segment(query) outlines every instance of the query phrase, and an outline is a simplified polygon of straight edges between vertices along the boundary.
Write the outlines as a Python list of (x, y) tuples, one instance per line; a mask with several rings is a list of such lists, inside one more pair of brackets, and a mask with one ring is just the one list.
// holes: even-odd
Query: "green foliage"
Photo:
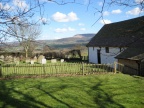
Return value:
[(1, 80), (0, 83), (0, 107), (3, 108), (142, 108), (144, 104), (143, 99), (144, 101), (144, 78), (142, 77), (138, 77), (120, 74), (110, 75), (105, 75), (84, 76), (80, 77), (77, 76), (73, 77), (53, 77), (42, 79), (25, 79), (5, 80)]
[(0, 64), (4, 64), (4, 62), (2, 61), (0, 61)]

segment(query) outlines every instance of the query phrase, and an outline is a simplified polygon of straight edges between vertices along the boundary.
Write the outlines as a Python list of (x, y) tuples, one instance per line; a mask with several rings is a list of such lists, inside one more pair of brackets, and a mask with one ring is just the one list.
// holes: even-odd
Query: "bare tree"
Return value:
[(52, 48), (48, 45), (45, 44), (43, 47), (43, 53), (51, 52), (52, 50)]
[[(43, 3), (40, 4), (38, 1), (39, 0), (27, 0), (29, 1), (21, 0), (0, 0), (0, 35), (1, 33), (0, 38), (0, 43), (3, 43), (8, 40), (12, 38), (17, 36), (16, 34), (16, 36), (8, 32), (7, 29), (12, 25), (18, 25), (16, 26), (21, 25), (19, 26), (31, 25), (36, 24), (39, 20), (38, 18), (38, 20), (34, 22), (34, 20), (32, 23), (32, 17), (34, 17), (36, 13), (40, 13), (40, 8), (42, 7)], [(39, 9), (39, 11), (37, 10), (36, 12), (36, 9)], [(41, 16), (42, 18), (42, 14), (40, 14)]]
[(24, 25), (26, 26), (22, 25), (24, 26), (18, 25), (11, 25), (13, 26), (9, 27), (8, 32), (9, 33), (12, 35), (14, 35), (16, 40), (18, 40), (18, 41), (20, 44), (24, 49), (25, 53), (25, 57), (28, 57), (28, 53), (31, 52), (29, 53), (33, 52), (33, 51), (35, 47), (35, 39), (40, 35), (41, 31), (39, 25)]

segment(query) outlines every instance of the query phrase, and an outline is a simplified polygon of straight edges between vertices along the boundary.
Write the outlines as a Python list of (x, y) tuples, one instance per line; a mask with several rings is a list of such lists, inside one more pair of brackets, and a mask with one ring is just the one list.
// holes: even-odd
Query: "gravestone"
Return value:
[(30, 63), (31, 61), (31, 60), (28, 56), (25, 61), (26, 63)]
[(34, 62), (37, 62), (38, 60), (36, 56), (33, 58)]
[(64, 61), (64, 59), (61, 59), (60, 62), (63, 63)]
[(46, 59), (42, 59), (42, 64), (46, 64)]
[(38, 63), (41, 63), (42, 65), (42, 59), (45, 59), (45, 56), (41, 55), (38, 57)]
[(19, 64), (20, 58), (19, 57), (15, 57), (14, 56), (13, 61), (15, 64)]
[(51, 63), (56, 63), (58, 61), (55, 59), (51, 59)]
[(6, 56), (4, 60), (4, 61), (8, 63), (12, 63), (13, 61), (13, 57), (11, 56)]
[(34, 64), (34, 60), (31, 60), (31, 64)]
[(0, 57), (0, 61), (4, 61), (4, 56), (2, 54)]

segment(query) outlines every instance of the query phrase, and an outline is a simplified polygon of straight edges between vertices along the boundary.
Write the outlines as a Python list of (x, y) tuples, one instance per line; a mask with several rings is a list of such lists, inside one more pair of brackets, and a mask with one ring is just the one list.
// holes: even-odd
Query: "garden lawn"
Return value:
[(121, 74), (104, 74), (102, 75), (92, 75), (84, 76), (62, 77), (53, 77), (34, 79), (20, 79), (4, 80), (0, 80), (0, 108), (143, 108), (144, 106), (144, 77), (132, 76)]

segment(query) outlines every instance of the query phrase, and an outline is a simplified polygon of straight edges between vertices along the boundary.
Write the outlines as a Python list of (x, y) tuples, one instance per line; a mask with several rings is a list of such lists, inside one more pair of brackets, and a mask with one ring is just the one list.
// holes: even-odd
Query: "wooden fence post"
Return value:
[(43, 63), (43, 68), (44, 76), (46, 74), (45, 65)]
[(84, 63), (82, 61), (82, 75), (84, 75)]
[(114, 74), (116, 74), (117, 68), (117, 64), (118, 63), (114, 62)]
[(2, 65), (0, 63), (0, 77), (2, 77)]

